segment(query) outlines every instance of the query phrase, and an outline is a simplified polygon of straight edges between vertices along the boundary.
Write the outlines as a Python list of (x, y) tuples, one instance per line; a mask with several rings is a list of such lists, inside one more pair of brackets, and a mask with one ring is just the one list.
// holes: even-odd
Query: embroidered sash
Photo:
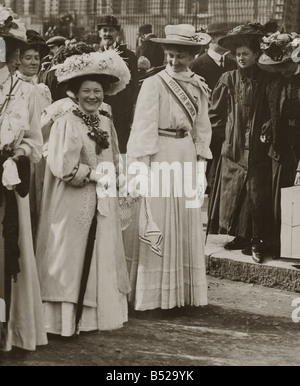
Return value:
[(164, 83), (171, 92), (172, 94), (183, 109), (187, 116), (192, 126), (196, 119), (198, 112), (198, 107), (195, 102), (193, 98), (187, 90), (174, 79), (165, 71), (158, 74)]

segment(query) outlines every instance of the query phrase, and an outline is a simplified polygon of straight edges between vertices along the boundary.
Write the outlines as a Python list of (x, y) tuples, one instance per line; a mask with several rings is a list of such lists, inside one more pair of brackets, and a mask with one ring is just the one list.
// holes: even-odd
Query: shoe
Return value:
[(245, 238), (238, 236), (237, 236), (230, 242), (226, 244), (225, 244), (224, 248), (227, 250), (240, 250), (246, 247), (247, 246), (247, 242)]
[(248, 245), (247, 247), (242, 250), (242, 254), (249, 256), (252, 256), (252, 249), (251, 245)]
[(262, 264), (263, 262), (263, 261), (264, 244), (262, 240), (260, 240), (258, 241), (253, 242), (251, 249), (252, 249), (252, 257), (253, 261), (259, 264)]

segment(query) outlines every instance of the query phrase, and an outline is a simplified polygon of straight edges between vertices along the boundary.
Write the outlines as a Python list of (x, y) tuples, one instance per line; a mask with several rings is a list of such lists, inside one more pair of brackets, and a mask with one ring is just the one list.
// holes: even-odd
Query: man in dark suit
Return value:
[(134, 53), (124, 45), (120, 45), (117, 41), (118, 34), (121, 28), (117, 20), (114, 16), (104, 16), (99, 19), (98, 29), (100, 38), (101, 39), (99, 51), (105, 51), (103, 50), (113, 49), (117, 51), (127, 64), (131, 74), (131, 79), (125, 90), (122, 91), (116, 95), (112, 96), (106, 96), (104, 102), (108, 103), (112, 108), (113, 120), (118, 135), (119, 147), (121, 154), (126, 154), (126, 148), (132, 124), (134, 109), (134, 105), (136, 101), (138, 90), (138, 78), (137, 59)]
[(151, 24), (146, 24), (139, 27), (139, 36), (141, 43), (136, 50), (136, 56), (138, 60), (142, 56), (146, 57), (150, 61), (151, 67), (158, 67), (163, 65), (165, 56), (163, 48), (161, 44), (151, 41), (152, 38), (156, 38), (156, 35), (153, 33)]
[(236, 63), (234, 59), (228, 57), (228, 50), (223, 48), (218, 45), (219, 38), (226, 36), (227, 32), (231, 29), (228, 23), (212, 23), (208, 25), (207, 33), (212, 37), (211, 42), (207, 51), (194, 60), (190, 67), (192, 71), (199, 75), (203, 77), (211, 90), (213, 90), (215, 86), (222, 74), (228, 71), (235, 70), (237, 67)]
[[(192, 71), (204, 78), (209, 87), (212, 91), (222, 75), (224, 73), (228, 71), (235, 70), (237, 67), (236, 61), (228, 56), (228, 50), (221, 47), (218, 44), (219, 39), (227, 35), (227, 32), (235, 26), (227, 23), (212, 23), (208, 25), (207, 32), (212, 38), (207, 51), (194, 60), (190, 67)], [(210, 146), (213, 155), (213, 159), (208, 161), (206, 174), (207, 178), (207, 193), (211, 192), (215, 178), (216, 171), (220, 156), (222, 143), (214, 143), (212, 142)]]

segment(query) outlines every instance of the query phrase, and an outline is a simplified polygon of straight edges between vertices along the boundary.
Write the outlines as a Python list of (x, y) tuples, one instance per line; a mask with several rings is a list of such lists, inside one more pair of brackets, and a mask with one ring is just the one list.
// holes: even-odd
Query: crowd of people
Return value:
[(25, 29), (10, 8), (0, 5), (0, 37), (7, 51), (0, 63), (0, 139), (1, 180), (0, 295), (6, 303), (6, 321), (0, 324), (0, 351), (10, 351), (14, 347), (34, 351), (38, 346), (47, 344), (48, 333), (69, 337), (82, 332), (119, 329), (127, 322), (129, 309), (139, 312), (204, 306), (208, 303), (202, 215), (202, 208), (205, 192), (209, 198), (207, 233), (224, 233), (235, 238), (223, 247), (229, 250), (240, 249), (257, 263), (263, 263), (265, 256), (279, 257), (281, 220), (280, 193), (282, 188), (300, 184), (300, 70), (297, 50), (300, 46), (300, 36), (295, 33), (268, 32), (258, 23), (237, 24), (215, 23), (200, 31), (190, 24), (166, 25), (164, 38), (157, 37), (148, 23), (139, 28), (139, 46), (135, 53), (117, 41), (120, 25), (114, 16), (100, 17), (98, 26), (99, 46), (55, 36), (46, 41), (37, 31)]

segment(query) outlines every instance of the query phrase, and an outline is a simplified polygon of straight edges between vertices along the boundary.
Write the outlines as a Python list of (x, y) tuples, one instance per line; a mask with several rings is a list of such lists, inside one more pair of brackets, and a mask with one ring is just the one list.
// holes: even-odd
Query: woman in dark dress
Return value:
[(289, 187), (300, 184), (300, 63), (300, 58), (297, 56), (300, 50), (300, 36), (294, 33), (290, 34), (281, 34), (278, 32), (267, 38), (264, 38), (262, 43), (263, 53), (259, 60), (259, 65), (265, 70), (278, 74), (270, 84), (267, 91), (271, 115), (271, 119), (265, 126), (262, 139), (270, 145), (269, 155), (272, 160), (272, 180), (273, 211), (275, 222), (274, 238), (276, 247), (275, 252), (275, 257), (280, 257), (281, 203), (281, 188)]
[(229, 250), (242, 249), (244, 254), (252, 255), (253, 260), (258, 263), (262, 262), (268, 237), (267, 230), (271, 215), (270, 203), (271, 199), (271, 170), (271, 162), (267, 155), (268, 147), (260, 139), (262, 125), (269, 120), (266, 95), (267, 76), (257, 65), (257, 61), (260, 55), (260, 44), (263, 34), (259, 24), (246, 24), (235, 28), (219, 41), (220, 45), (230, 50), (237, 60), (238, 69), (223, 74), (215, 88), (212, 97), (212, 104), (210, 110), (210, 118), (212, 125), (213, 137), (212, 141), (219, 141), (223, 143), (220, 161), (209, 204), (209, 216), (208, 233), (224, 233), (236, 237), (224, 247)]

